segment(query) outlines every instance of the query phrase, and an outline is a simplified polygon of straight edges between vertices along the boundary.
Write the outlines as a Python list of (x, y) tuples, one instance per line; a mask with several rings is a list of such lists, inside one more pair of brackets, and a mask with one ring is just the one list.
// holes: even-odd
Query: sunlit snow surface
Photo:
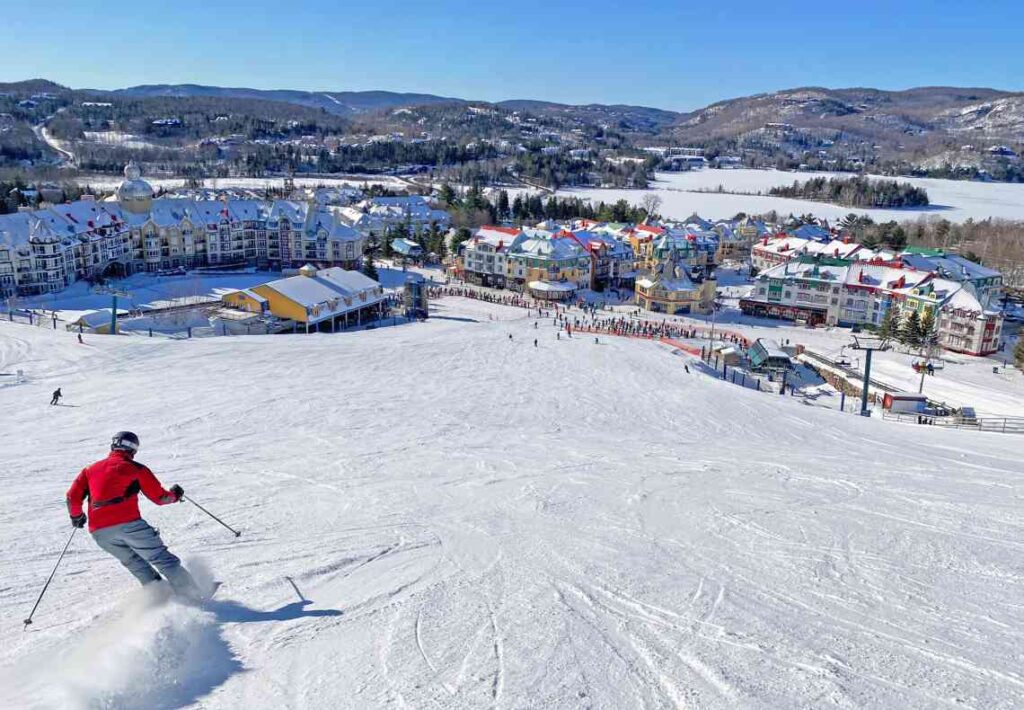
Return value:
[[(590, 189), (559, 191), (561, 196), (577, 196), (608, 203), (621, 199), (637, 205), (649, 191), (663, 198), (658, 212), (668, 218), (683, 219), (696, 212), (706, 219), (727, 219), (739, 213), (760, 214), (775, 210), (781, 215), (811, 213), (834, 221), (852, 212), (869, 215), (876, 221), (895, 220), (899, 221), (933, 217), (961, 223), (970, 218), (976, 221), (988, 218), (1024, 219), (1024, 184), (1000, 183), (914, 178), (873, 178), (909, 182), (926, 190), (931, 204), (924, 208), (886, 209), (857, 209), (826, 203), (766, 196), (770, 188), (804, 181), (818, 176), (848, 178), (851, 174), (793, 172), (742, 169), (730, 170), (707, 169), (684, 173), (659, 173), (650, 190)], [(755, 194), (716, 194), (719, 185), (726, 191)]]
[[(0, 321), (0, 373), (24, 369), (26, 384), (0, 384), (0, 614), (0, 705), (15, 707), (373, 708), (940, 707), (1012, 708), (1024, 705), (1024, 441), (1018, 437), (904, 426), (831, 411), (709, 380), (663, 346), (637, 341), (563, 337), (519, 311), (446, 298), (428, 323), (341, 335), (216, 338), (187, 341), (87, 336), (83, 347), (70, 335)], [(110, 433), (126, 427), (141, 434), (140, 460), (244, 532), (237, 540), (188, 503), (143, 511), (179, 555), (204, 560), (224, 584), (207, 610), (148, 603), (129, 575), (80, 532), (27, 633), (21, 625), (70, 530), (61, 497), (80, 467), (101, 455)], [(48, 407), (49, 393), (60, 384), (69, 407)]]

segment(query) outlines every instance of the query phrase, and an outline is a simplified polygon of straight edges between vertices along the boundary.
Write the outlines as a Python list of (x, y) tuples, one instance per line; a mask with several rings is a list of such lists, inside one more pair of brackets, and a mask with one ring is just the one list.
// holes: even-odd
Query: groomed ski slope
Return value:
[[(932, 707), (1014, 708), (1024, 706), (1024, 441), (1016, 437), (905, 426), (842, 414), (710, 380), (662, 345), (629, 340), (555, 337), (550, 321), (536, 329), (523, 311), (446, 298), (428, 323), (341, 335), (216, 338), (188, 341), (90, 336), (79, 346), (72, 335), (0, 322), (0, 373), (24, 368), (28, 383), (0, 387), (0, 683), (5, 707), (399, 708)], [(188, 503), (143, 510), (176, 552), (224, 583), (207, 611), (150, 601), (124, 570), (79, 532), (28, 632), (21, 625), (70, 530), (62, 497), (77, 469), (102, 455), (110, 433), (126, 427), (142, 436), (141, 461), (244, 532), (238, 541)], [(60, 384), (69, 407), (48, 407), (49, 392)]]

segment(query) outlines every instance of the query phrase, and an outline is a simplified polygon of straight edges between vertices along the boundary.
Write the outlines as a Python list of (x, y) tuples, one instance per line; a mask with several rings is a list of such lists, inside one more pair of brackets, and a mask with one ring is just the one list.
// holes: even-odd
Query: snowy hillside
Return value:
[[(708, 379), (664, 346), (642, 341), (555, 337), (555, 329), (516, 310), (446, 298), (426, 323), (341, 335), (216, 338), (184, 341), (88, 336), (83, 346), (70, 334), (0, 322), (0, 372), (25, 371), (23, 385), (0, 376), (0, 542), (0, 684), (8, 707), (374, 708), (935, 707), (1013, 708), (1024, 705), (1024, 464), (1019, 437), (897, 425), (808, 406)], [(63, 493), (80, 467), (102, 455), (111, 433), (126, 427), (142, 436), (141, 462), (244, 532), (237, 540), (188, 503), (142, 510), (176, 552), (225, 583), (205, 612), (146, 599), (128, 573), (79, 532), (28, 632), (21, 625), (70, 532)], [(55, 387), (62, 386), (68, 407), (46, 405)]]

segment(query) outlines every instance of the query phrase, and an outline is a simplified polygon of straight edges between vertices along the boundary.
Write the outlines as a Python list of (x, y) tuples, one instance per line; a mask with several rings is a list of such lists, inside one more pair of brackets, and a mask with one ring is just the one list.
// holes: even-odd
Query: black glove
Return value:
[(80, 513), (82, 514), (70, 516), (72, 526), (76, 528), (82, 528), (86, 525), (87, 517), (85, 513)]
[(180, 502), (184, 495), (184, 490), (180, 485), (176, 484), (170, 488), (170, 493), (175, 496), (176, 501)]

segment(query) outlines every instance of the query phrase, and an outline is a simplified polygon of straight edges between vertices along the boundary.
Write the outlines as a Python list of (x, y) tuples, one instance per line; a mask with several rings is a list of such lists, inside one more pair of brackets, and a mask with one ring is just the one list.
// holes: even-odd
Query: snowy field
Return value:
[[(928, 707), (1012, 708), (1024, 706), (1024, 465), (1019, 437), (898, 425), (811, 407), (684, 372), (683, 359), (648, 341), (562, 337), (516, 310), (444, 298), (428, 323), (339, 335), (216, 338), (185, 341), (93, 337), (82, 347), (71, 334), (0, 322), (0, 373), (24, 368), (28, 382), (0, 386), (0, 542), (0, 685), (6, 707), (215, 708), (349, 708)], [(102, 454), (111, 433), (127, 427), (141, 434), (140, 460), (244, 532), (237, 540), (189, 504), (143, 509), (175, 551), (225, 584), (205, 611), (148, 601), (125, 571), (79, 532), (28, 632), (21, 625), (70, 531), (62, 498), (77, 470)], [(49, 393), (61, 385), (68, 406), (48, 407)]]
[(851, 177), (847, 174), (793, 172), (742, 169), (732, 170), (707, 169), (682, 173), (657, 173), (657, 181), (651, 190), (585, 189), (558, 191), (560, 196), (578, 196), (608, 203), (623, 199), (638, 205), (646, 192), (653, 192), (663, 198), (659, 213), (667, 217), (681, 219), (696, 213), (707, 219), (730, 218), (739, 212), (762, 213), (774, 210), (783, 215), (808, 213), (834, 220), (852, 212), (870, 215), (875, 221), (912, 220), (920, 216), (944, 218), (954, 222), (962, 222), (969, 218), (976, 220), (988, 218), (1024, 219), (1024, 184), (995, 183), (913, 178), (896, 178), (901, 182), (909, 182), (927, 190), (931, 204), (924, 208), (888, 209), (857, 209), (819, 202), (754, 195), (702, 193), (694, 190), (715, 190), (720, 184), (725, 190), (748, 193), (767, 192), (771, 187), (785, 185), (823, 175), (829, 177)]

